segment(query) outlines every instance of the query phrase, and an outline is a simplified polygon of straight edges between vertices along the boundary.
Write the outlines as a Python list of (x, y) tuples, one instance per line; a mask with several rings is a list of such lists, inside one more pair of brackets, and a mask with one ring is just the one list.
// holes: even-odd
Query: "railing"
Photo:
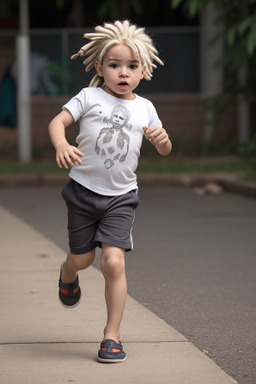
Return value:
[[(37, 77), (39, 84), (38, 89), (32, 89), (32, 93), (56, 95), (75, 94), (82, 88), (87, 86), (93, 76), (93, 73), (85, 73), (81, 58), (74, 61), (69, 60), (70, 56), (77, 51), (85, 44), (83, 37), (84, 32), (91, 29), (86, 28), (82, 29), (38, 29), (30, 30), (31, 70), (31, 76)], [(158, 28), (148, 28), (148, 31), (152, 37), (158, 49), (160, 58), (164, 61), (165, 65), (164, 67), (159, 66), (154, 72), (152, 81), (142, 81), (137, 92), (144, 93), (200, 93), (200, 32), (199, 27), (160, 27)], [(14, 30), (8, 31), (0, 31), (1, 42), (5, 38), (17, 36), (18, 31)]]

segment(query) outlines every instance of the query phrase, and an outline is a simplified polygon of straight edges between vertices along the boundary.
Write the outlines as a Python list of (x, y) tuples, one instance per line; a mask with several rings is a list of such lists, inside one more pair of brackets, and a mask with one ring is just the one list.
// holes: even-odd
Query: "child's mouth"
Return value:
[(127, 87), (128, 85), (128, 83), (126, 82), (120, 82), (118, 85), (121, 87)]

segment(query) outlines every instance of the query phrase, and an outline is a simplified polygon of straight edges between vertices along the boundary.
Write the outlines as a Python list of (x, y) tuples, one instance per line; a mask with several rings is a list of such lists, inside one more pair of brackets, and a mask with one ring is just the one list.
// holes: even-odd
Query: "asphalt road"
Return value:
[[(140, 196), (141, 202), (136, 212), (134, 231), (135, 250), (127, 255), (127, 274), (129, 294), (158, 315), (187, 338), (241, 384), (255, 384), (256, 378), (256, 199), (224, 193), (218, 196), (197, 196), (190, 188), (158, 187), (145, 189), (141, 187)], [(0, 188), (0, 204), (15, 214), (67, 251), (66, 216), (66, 208), (60, 196), (61, 188), (33, 187), (29, 188)]]

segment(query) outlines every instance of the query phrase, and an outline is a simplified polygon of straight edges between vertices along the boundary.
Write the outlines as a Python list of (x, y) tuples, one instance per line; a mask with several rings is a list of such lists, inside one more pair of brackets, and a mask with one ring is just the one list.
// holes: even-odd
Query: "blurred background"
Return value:
[[(256, 305), (255, 280), (256, 271), (255, 218), (256, 173), (256, 0), (44, 0), (0, 0), (0, 197), (1, 205), (66, 250), (67, 242), (65, 225), (66, 215), (58, 190), (68, 178), (66, 169), (58, 169), (55, 160), (55, 152), (48, 137), (48, 124), (66, 102), (82, 88), (88, 85), (94, 73), (85, 73), (82, 57), (71, 62), (70, 56), (86, 43), (82, 35), (103, 22), (127, 18), (141, 26), (145, 26), (154, 41), (165, 66), (155, 69), (152, 81), (142, 81), (136, 92), (152, 100), (173, 143), (172, 156), (162, 157), (158, 155), (152, 145), (145, 140), (137, 173), (141, 172), (140, 193), (145, 203), (136, 214), (135, 232), (137, 257), (127, 258), (128, 283), (131, 295), (179, 331), (241, 384), (252, 384), (256, 383), (255, 346), (256, 331), (255, 322)], [(67, 131), (69, 141), (74, 145), (78, 127), (75, 123)], [(48, 260), (44, 250), (40, 260)]]
[[(0, 2), (0, 159), (5, 162), (18, 161), (24, 163), (35, 161), (51, 161), (55, 155), (49, 140), (47, 129), (50, 120), (61, 110), (61, 106), (72, 96), (88, 85), (94, 73), (85, 73), (81, 58), (71, 62), (69, 57), (84, 45), (83, 34), (101, 22), (127, 18), (141, 26), (145, 26), (155, 43), (165, 66), (156, 69), (152, 81), (142, 81), (136, 92), (147, 97), (155, 104), (162, 121), (174, 144), (173, 155), (179, 158), (223, 155), (236, 160), (242, 156), (256, 157), (256, 119), (255, 98), (256, 72), (255, 68), (256, 32), (255, 25), (256, 3), (250, 0), (225, 2), (201, 0), (109, 0), (11, 0)], [(142, 149), (142, 157), (151, 156), (151, 148), (146, 142)], [(69, 140), (74, 141), (78, 130), (76, 126), (68, 131)]]

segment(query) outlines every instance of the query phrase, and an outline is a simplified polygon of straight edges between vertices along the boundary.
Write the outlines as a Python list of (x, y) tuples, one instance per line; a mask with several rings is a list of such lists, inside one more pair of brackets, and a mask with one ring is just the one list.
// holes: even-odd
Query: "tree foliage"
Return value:
[[(172, 8), (183, 7), (184, 11), (188, 13), (190, 17), (201, 14), (207, 4), (212, 3), (216, 7), (218, 14), (215, 21), (216, 26), (222, 26), (212, 42), (213, 43), (219, 39), (222, 39), (225, 45), (224, 53), (218, 64), (223, 66), (224, 70), (224, 92), (236, 94), (241, 94), (245, 96), (247, 100), (251, 102), (256, 100), (256, 0), (171, 0)], [(242, 80), (238, 75), (242, 68), (245, 74)]]

